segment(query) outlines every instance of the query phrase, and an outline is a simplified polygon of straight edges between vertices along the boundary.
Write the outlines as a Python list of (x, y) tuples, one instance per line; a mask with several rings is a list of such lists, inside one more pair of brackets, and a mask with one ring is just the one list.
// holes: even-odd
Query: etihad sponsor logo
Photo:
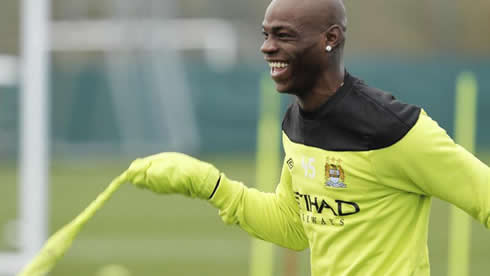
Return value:
[(360, 212), (360, 208), (358, 204), (354, 202), (347, 201), (341, 200), (335, 200), (335, 203), (328, 203), (327, 200), (306, 194), (302, 194), (298, 192), (295, 192), (295, 196), (298, 203), (302, 208), (304, 202), (304, 204), (306, 211), (314, 213), (321, 214), (324, 212), (331, 212), (335, 216), (339, 216), (343, 217), (356, 214)]
[(330, 204), (326, 199), (297, 192), (295, 192), (295, 197), (297, 202), (300, 207), (300, 216), (303, 223), (308, 224), (331, 226), (338, 226), (343, 227), (346, 223), (346, 216), (350, 216), (359, 213), (361, 210), (358, 204), (355, 202), (340, 200), (329, 200)]
[(327, 218), (320, 216), (314, 216), (316, 215), (302, 213), (301, 215), (301, 219), (303, 223), (310, 224), (328, 226), (339, 226), (341, 227), (345, 225), (345, 219), (340, 217), (333, 217)]

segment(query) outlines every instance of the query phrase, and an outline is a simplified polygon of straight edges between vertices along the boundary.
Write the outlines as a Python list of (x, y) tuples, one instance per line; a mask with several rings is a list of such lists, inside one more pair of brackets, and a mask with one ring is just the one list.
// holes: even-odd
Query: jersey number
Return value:
[(305, 173), (305, 177), (315, 178), (316, 172), (315, 168), (313, 164), (315, 160), (314, 158), (307, 158), (303, 157), (302, 160), (302, 166), (304, 169)]

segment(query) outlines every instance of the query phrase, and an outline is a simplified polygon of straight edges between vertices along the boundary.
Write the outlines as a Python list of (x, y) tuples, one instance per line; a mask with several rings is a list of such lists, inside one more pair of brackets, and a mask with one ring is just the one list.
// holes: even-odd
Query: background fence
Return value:
[[(134, 64), (133, 73), (130, 74), (131, 94), (122, 105), (131, 107), (135, 113), (139, 113), (137, 126), (124, 126), (125, 122), (118, 113), (120, 101), (114, 99), (110, 77), (104, 64), (95, 59), (78, 66), (67, 66), (61, 63), (54, 64), (52, 68), (51, 120), (53, 144), (56, 153), (68, 155), (72, 152), (76, 154), (100, 153), (117, 154), (124, 153), (124, 127), (140, 132), (139, 141), (134, 143), (132, 152), (139, 152), (146, 148), (145, 144), (152, 144), (156, 148), (165, 149), (172, 148), (170, 137), (157, 128), (165, 122), (162, 113), (153, 113), (147, 107), (154, 105), (148, 91), (148, 84), (141, 77), (141, 72), (152, 64)], [(183, 65), (187, 88), (190, 92), (191, 104), (182, 109), (191, 109), (196, 123), (195, 138), (199, 144), (190, 148), (193, 153), (207, 153), (254, 152), (255, 142), (259, 100), (259, 80), (266, 71), (265, 65), (244, 65), (236, 66), (224, 72), (215, 71), (205, 63), (188, 59)], [(481, 93), (478, 102), (477, 146), (481, 151), (490, 148), (490, 130), (487, 119), (490, 115), (490, 87), (490, 60), (464, 59), (460, 58), (455, 60), (448, 57), (434, 57), (418, 60), (398, 58), (363, 57), (358, 59), (350, 58), (347, 64), (348, 70), (372, 85), (390, 92), (406, 102), (420, 105), (451, 134), (453, 130), (454, 106), (454, 89), (456, 76), (462, 71), (471, 70), (476, 75)], [(18, 144), (18, 87), (13, 87), (2, 87), (0, 97), (0, 127), (4, 136), (1, 151), (15, 155)], [(172, 95), (180, 93), (169, 85), (165, 101), (173, 102)], [(172, 119), (183, 128), (187, 127), (183, 118), (176, 117)], [(282, 100), (284, 108), (294, 100), (290, 97), (284, 96)]]

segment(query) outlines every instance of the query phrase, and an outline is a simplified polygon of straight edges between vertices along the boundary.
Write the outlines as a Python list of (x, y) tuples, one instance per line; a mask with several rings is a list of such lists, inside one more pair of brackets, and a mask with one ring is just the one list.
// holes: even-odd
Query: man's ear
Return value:
[(341, 26), (337, 24), (334, 24), (329, 27), (325, 33), (325, 47), (329, 45), (333, 48), (335, 49), (336, 48), (343, 43), (344, 39), (344, 32)]

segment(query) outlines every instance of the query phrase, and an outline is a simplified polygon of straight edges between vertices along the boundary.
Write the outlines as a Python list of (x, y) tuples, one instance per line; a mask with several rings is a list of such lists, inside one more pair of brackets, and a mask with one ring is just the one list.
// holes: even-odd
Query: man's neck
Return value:
[(329, 100), (339, 89), (343, 85), (345, 73), (344, 66), (339, 66), (338, 70), (327, 72), (325, 73), (323, 78), (319, 80), (312, 90), (305, 94), (300, 96), (297, 96), (299, 104), (302, 110), (310, 112), (310, 111), (314, 111)]

